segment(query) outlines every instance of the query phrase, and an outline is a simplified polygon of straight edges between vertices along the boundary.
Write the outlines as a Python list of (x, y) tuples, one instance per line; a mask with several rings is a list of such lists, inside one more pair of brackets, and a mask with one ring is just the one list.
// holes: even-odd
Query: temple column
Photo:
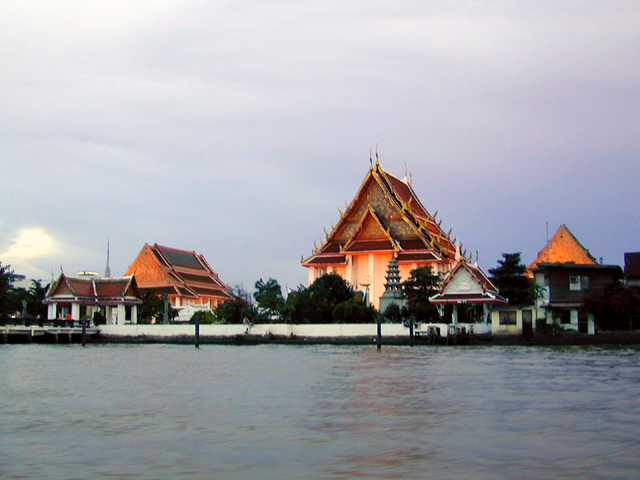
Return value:
[(378, 300), (377, 302), (378, 297), (375, 286), (376, 286), (375, 267), (375, 258), (374, 254), (368, 254), (368, 271), (371, 278), (371, 284), (369, 287), (369, 293), (370, 299), (375, 299), (375, 301), (369, 301), (373, 305), (378, 305)]
[(354, 282), (352, 276), (352, 257), (347, 255), (346, 260), (346, 266), (345, 279), (350, 285), (354, 285)]
[(453, 324), (457, 324), (458, 322), (458, 304), (453, 304), (452, 322)]
[(47, 318), (50, 320), (52, 320), (56, 318), (56, 306), (58, 306), (54, 303), (55, 304), (49, 304), (48, 307), (48, 313)]
[(122, 325), (125, 323), (126, 313), (125, 305), (120, 303), (117, 307), (117, 311), (116, 324), (118, 325)]
[(72, 319), (77, 321), (80, 320), (80, 305), (76, 303), (73, 303), (71, 307), (71, 315)]
[(137, 305), (133, 305), (131, 308), (131, 323), (133, 324), (137, 324)]

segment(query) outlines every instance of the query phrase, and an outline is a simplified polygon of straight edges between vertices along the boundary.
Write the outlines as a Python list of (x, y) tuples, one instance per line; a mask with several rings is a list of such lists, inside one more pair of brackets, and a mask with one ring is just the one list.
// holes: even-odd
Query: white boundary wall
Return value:
[[(306, 337), (331, 338), (373, 337), (377, 336), (377, 324), (257, 324), (250, 328), (248, 334), (255, 336)], [(170, 325), (157, 324), (153, 325), (139, 324), (128, 324), (124, 325), (99, 325), (101, 335), (119, 337), (194, 337), (196, 327), (192, 324)], [(200, 337), (229, 337), (245, 334), (247, 327), (239, 324), (227, 324), (223, 325), (200, 325), (199, 331)], [(401, 324), (386, 324), (381, 324), (381, 332), (383, 337), (409, 337), (409, 329)], [(490, 328), (485, 324), (473, 324), (475, 334), (490, 333)], [(440, 328), (440, 333), (445, 338), (448, 333), (448, 326), (444, 324), (433, 324)], [(418, 332), (427, 332), (426, 324), (422, 324)]]

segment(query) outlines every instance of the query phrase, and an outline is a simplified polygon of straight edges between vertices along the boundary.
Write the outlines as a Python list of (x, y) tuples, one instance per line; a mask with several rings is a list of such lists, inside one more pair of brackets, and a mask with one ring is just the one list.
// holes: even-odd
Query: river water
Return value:
[(363, 478), (493, 479), (640, 479), (640, 353), (639, 349), (504, 347), (397, 347), (294, 346), (272, 345), (237, 347), (204, 344), (199, 350), (183, 345), (0, 345), (0, 479), (340, 479)]

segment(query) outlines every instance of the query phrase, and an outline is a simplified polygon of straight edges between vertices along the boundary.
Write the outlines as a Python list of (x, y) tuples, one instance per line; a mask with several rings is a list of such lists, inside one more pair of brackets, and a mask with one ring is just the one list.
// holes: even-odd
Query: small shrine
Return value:
[(135, 279), (131, 276), (109, 278), (93, 277), (73, 277), (65, 275), (63, 271), (58, 279), (53, 282), (47, 292), (43, 303), (48, 306), (48, 319), (65, 319), (79, 322), (83, 317), (91, 321), (96, 312), (100, 312), (109, 324), (137, 323), (137, 307), (141, 304), (140, 295)]
[(430, 298), (430, 302), (436, 306), (441, 316), (444, 316), (446, 305), (453, 305), (452, 324), (459, 324), (459, 316), (462, 306), (477, 305), (482, 305), (482, 323), (488, 323), (489, 304), (508, 304), (507, 300), (500, 295), (497, 289), (477, 264), (472, 265), (458, 254), (456, 264), (451, 272), (447, 274), (438, 293)]

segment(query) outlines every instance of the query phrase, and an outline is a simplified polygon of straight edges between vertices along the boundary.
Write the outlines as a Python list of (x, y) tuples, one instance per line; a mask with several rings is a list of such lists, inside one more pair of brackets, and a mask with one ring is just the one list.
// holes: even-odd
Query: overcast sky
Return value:
[(378, 144), (381, 165), (402, 179), (406, 163), (419, 199), (470, 252), (479, 251), (481, 268), (494, 268), (502, 252), (521, 252), (524, 263), (531, 263), (547, 238), (564, 223), (592, 254), (610, 264), (623, 265), (623, 252), (640, 251), (640, 4), (637, 0), (387, 1), (325, 1), (5, 0), (0, 8), (0, 261), (22, 274), (47, 281), (63, 267), (69, 275), (83, 269), (104, 272), (109, 238), (112, 275), (122, 275), (147, 242), (203, 253), (224, 282), (252, 290), (256, 279), (272, 277), (290, 288), (307, 281), (307, 271), (299, 263), (339, 218), (338, 208), (352, 199), (369, 169), (369, 150)]

